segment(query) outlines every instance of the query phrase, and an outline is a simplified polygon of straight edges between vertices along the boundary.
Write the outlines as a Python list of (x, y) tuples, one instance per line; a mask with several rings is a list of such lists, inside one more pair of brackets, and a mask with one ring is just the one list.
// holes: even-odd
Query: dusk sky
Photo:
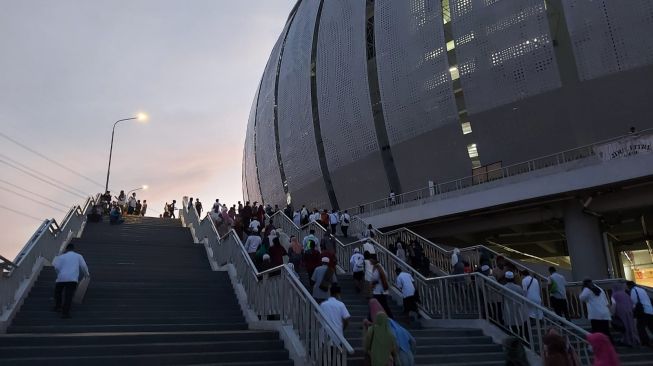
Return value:
[[(85, 195), (101, 192), (105, 182), (112, 122), (144, 112), (150, 116), (147, 123), (123, 122), (116, 129), (110, 186), (115, 195), (119, 189), (130, 190), (147, 183), (149, 190), (137, 192), (138, 198), (148, 200), (148, 215), (159, 215), (165, 202), (187, 195), (197, 197), (209, 208), (216, 197), (230, 204), (242, 199), (241, 180), (242, 151), (247, 120), (254, 94), (271, 50), (296, 0), (123, 0), (101, 1), (75, 0), (3, 1), (0, 15), (0, 213), (3, 235), (0, 244), (0, 254), (12, 260), (44, 218), (61, 219), (73, 204), (82, 204)], [(16, 141), (89, 178), (83, 178), (10, 141)]]

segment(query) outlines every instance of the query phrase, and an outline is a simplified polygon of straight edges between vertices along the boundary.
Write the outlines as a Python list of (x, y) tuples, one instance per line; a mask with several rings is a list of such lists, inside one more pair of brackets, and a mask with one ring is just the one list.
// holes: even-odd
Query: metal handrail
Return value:
[[(355, 247), (362, 251), (362, 244), (369, 243), (374, 246), (379, 261), (386, 272), (388, 282), (393, 284), (396, 280), (395, 268), (410, 272), (415, 281), (415, 286), (420, 296), (420, 309), (433, 318), (454, 319), (474, 317), (483, 319), (498, 326), (510, 335), (520, 338), (533, 352), (540, 354), (543, 349), (542, 339), (550, 327), (568, 339), (569, 343), (577, 350), (585, 364), (590, 364), (591, 356), (589, 345), (585, 338), (588, 333), (578, 326), (558, 316), (546, 306), (548, 298), (543, 298), (543, 304), (538, 304), (514, 292), (478, 273), (437, 277), (427, 277), (398, 257), (385, 246), (373, 239), (364, 238), (345, 244), (337, 239), (336, 255), (339, 266), (346, 272), (351, 272), (349, 260)], [(505, 314), (496, 310), (496, 304), (508, 302), (511, 315), (515, 309), (535, 309), (543, 318), (536, 322), (531, 322), (526, 315), (520, 313), (517, 317), (521, 325), (515, 328), (505, 326)], [(285, 214), (278, 212), (269, 217), (277, 228), (281, 227), (283, 231), (299, 232), (298, 240), (302, 240), (307, 230), (313, 227), (322, 228), (322, 233), (327, 232), (322, 226), (307, 224), (299, 228)], [(539, 278), (542, 289), (547, 287), (543, 279)]]
[(69, 210), (59, 225), (55, 219), (44, 220), (18, 254), (10, 267), (5, 267), (0, 280), (0, 314), (4, 319), (6, 311), (11, 313), (17, 303), (21, 287), (25, 281), (31, 281), (37, 276), (45, 262), (51, 262), (61, 251), (67, 242), (81, 231), (93, 204), (97, 202), (96, 198), (88, 197), (83, 210), (78, 206), (74, 206)]
[(210, 256), (220, 264), (233, 264), (241, 283), (247, 293), (249, 306), (260, 318), (271, 315), (277, 315), (286, 323), (292, 326), (302, 342), (307, 352), (307, 357), (316, 364), (347, 365), (347, 354), (353, 354), (354, 350), (344, 337), (335, 331), (320, 307), (296, 276), (287, 266), (283, 265), (259, 272), (244, 247), (241, 240), (233, 228), (220, 238), (218, 231), (209, 215), (200, 221), (196, 213), (189, 213), (185, 197), (184, 207), (180, 215), (184, 223), (206, 246)]
[[(389, 283), (394, 284), (396, 280), (395, 267), (410, 272), (415, 281), (415, 286), (420, 297), (420, 309), (433, 318), (446, 319), (477, 318), (493, 323), (507, 333), (520, 339), (531, 351), (541, 355), (544, 348), (542, 342), (543, 338), (550, 329), (554, 329), (569, 341), (579, 354), (585, 364), (589, 364), (591, 359), (589, 344), (585, 338), (588, 332), (576, 325), (557, 315), (546, 307), (510, 290), (480, 273), (476, 273), (427, 278), (377, 242), (371, 239), (363, 239), (338, 247), (338, 260), (349, 265), (348, 259), (353, 253), (353, 249), (359, 247), (364, 243), (371, 243), (375, 248), (378, 259), (385, 271)], [(526, 310), (538, 313), (541, 318), (537, 321), (530, 320)], [(510, 319), (519, 326), (506, 326), (506, 319)], [(498, 311), (498, 306), (505, 308), (510, 311)]]
[[(353, 207), (347, 209), (353, 214), (367, 214), (377, 209), (391, 209), (412, 200), (404, 199), (411, 195), (417, 200), (464, 189), (481, 184), (512, 176), (519, 175), (533, 171), (582, 159), (595, 155), (594, 148), (604, 144), (635, 136), (647, 135), (653, 133), (653, 128), (649, 128), (633, 134), (622, 135), (590, 144), (547, 155), (495, 169), (487, 171), (481, 174), (487, 176), (487, 179), (477, 182), (473, 181), (480, 176), (474, 174), (453, 180), (439, 183), (430, 187), (425, 187), (395, 195), (394, 200), (389, 197), (372, 201)], [(589, 154), (585, 155), (583, 154), (570, 157), (566, 155), (573, 153), (577, 153), (589, 150)], [(515, 170), (511, 175), (510, 172), (513, 168)], [(525, 165), (527, 169), (522, 169)], [(425, 195), (421, 193), (428, 193)]]
[[(373, 229), (380, 242), (387, 247), (391, 244), (395, 243), (397, 239), (401, 239), (406, 244), (416, 240), (422, 245), (426, 245), (433, 250), (424, 250), (425, 254), (430, 261), (443, 274), (448, 274), (452, 272), (451, 260), (454, 250), (448, 250), (407, 228), (400, 228), (384, 233), (377, 229)], [(540, 274), (527, 266), (500, 253), (484, 245), (474, 245), (469, 247), (459, 248), (461, 256), (469, 261), (473, 268), (480, 266), (480, 257), (482, 252), (490, 254), (492, 266), (496, 265), (496, 258), (501, 257), (520, 271), (528, 271), (540, 281), (548, 281), (547, 277)], [(366, 227), (365, 221), (358, 217), (354, 217), (352, 221), (360, 220)], [(545, 263), (551, 265), (550, 261)]]
[[(567, 298), (570, 314), (572, 318), (582, 318), (587, 319), (587, 309), (584, 303), (580, 299), (579, 297), (583, 287), (582, 281), (577, 281), (573, 282), (568, 282), (566, 289)], [(608, 302), (611, 302), (611, 298), (612, 286), (618, 284), (625, 284), (627, 280), (622, 278), (615, 279), (607, 279), (591, 281), (596, 285), (602, 288), (608, 295)], [(646, 291), (649, 297), (653, 298), (653, 288), (648, 287), (646, 286), (638, 285), (636, 286)]]

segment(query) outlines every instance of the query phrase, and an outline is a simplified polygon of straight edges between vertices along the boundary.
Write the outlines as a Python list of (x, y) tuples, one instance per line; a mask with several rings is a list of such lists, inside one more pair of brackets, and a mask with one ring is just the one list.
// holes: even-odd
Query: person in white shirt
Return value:
[(583, 282), (583, 289), (579, 296), (580, 301), (586, 303), (587, 309), (587, 316), (591, 324), (592, 333), (603, 333), (612, 341), (610, 330), (610, 322), (612, 317), (608, 300), (604, 291), (593, 283), (591, 279), (585, 279)]
[(370, 241), (366, 241), (363, 245), (363, 252), (368, 252), (371, 254), (376, 254), (376, 251), (374, 246)]
[(361, 235), (362, 235), (362, 238), (372, 238), (373, 236), (373, 232), (374, 230), (372, 225), (370, 224), (369, 224), (366, 230), (363, 231)]
[(389, 286), (386, 275), (385, 271), (379, 263), (376, 255), (371, 255), (370, 259), (373, 269), (371, 280), (372, 292), (372, 296), (381, 304), (389, 318), (395, 319), (394, 318), (390, 309), (387, 298)]
[(246, 241), (244, 244), (244, 246), (248, 254), (254, 263), (256, 263), (256, 252), (261, 244), (262, 240), (260, 236), (259, 236), (257, 232), (253, 232), (252, 234), (248, 236)]
[[(537, 304), (541, 305), (542, 303), (540, 285), (539, 281), (532, 276), (528, 271), (523, 271), (522, 287), (526, 293), (526, 297)], [(529, 308), (529, 317), (532, 319), (542, 319), (543, 315), (542, 311), (535, 307), (531, 306)]]
[(212, 210), (215, 211), (219, 212), (222, 206), (219, 201), (219, 199), (216, 199), (215, 202), (212, 207)]
[[(77, 287), (81, 270), (85, 277), (89, 277), (90, 275), (87, 265), (83, 257), (74, 251), (74, 244), (68, 244), (64, 253), (54, 258), (53, 265), (57, 274), (55, 290), (55, 303), (53, 311), (62, 311), (62, 318), (70, 318), (70, 312), (73, 296)], [(62, 293), (64, 296), (62, 305)]]
[(249, 225), (249, 229), (251, 233), (255, 233), (254, 232), (258, 233), (261, 225), (259, 221), (255, 218), (253, 218), (250, 223)]
[(144, 200), (143, 201), (140, 213), (141, 216), (145, 216), (147, 209), (147, 202), (148, 201)]
[(398, 266), (395, 271), (397, 275), (395, 283), (396, 287), (401, 290), (403, 301), (403, 306), (404, 314), (412, 318), (412, 313), (417, 314), (418, 310), (417, 308), (416, 293), (414, 285), (414, 280), (410, 273), (402, 271)]
[(567, 282), (564, 276), (558, 273), (555, 267), (550, 267), (549, 270), (550, 275), (549, 280), (550, 298), (550, 302), (553, 309), (555, 313), (559, 316), (563, 316), (568, 320), (570, 319), (569, 315), (567, 299), (566, 294), (566, 286)]
[(359, 248), (355, 248), (353, 254), (350, 259), (350, 269), (353, 274), (353, 280), (356, 288), (356, 292), (360, 294), (362, 287), (364, 278), (365, 268), (365, 261), (364, 257), (360, 252)]
[(351, 316), (344, 303), (339, 300), (341, 291), (339, 286), (333, 284), (330, 289), (330, 297), (325, 301), (320, 304), (320, 307), (324, 313), (328, 321), (331, 322), (335, 331), (344, 338), (344, 331), (347, 327)]
[(296, 225), (294, 226), (300, 227), (301, 225), (301, 215), (299, 211), (295, 211), (293, 215), (293, 223)]
[(136, 193), (132, 193), (132, 197), (131, 195), (128, 199), (128, 209), (127, 214), (129, 215), (133, 215), (135, 211), (137, 201), (136, 198)]
[(329, 221), (331, 228), (331, 233), (335, 236), (337, 232), (337, 226), (339, 222), (339, 218), (338, 213), (334, 210), (332, 210), (330, 214), (329, 212)]
[(351, 218), (349, 214), (348, 215), (348, 210), (345, 210), (343, 214), (340, 217), (340, 227), (344, 237), (347, 238), (348, 236), (348, 230), (350, 223)]
[(647, 329), (653, 334), (653, 306), (650, 298), (645, 290), (639, 287), (633, 281), (629, 281), (626, 283), (630, 293), (631, 300), (634, 308), (634, 316), (636, 320), (637, 328), (640, 340), (642, 345), (651, 347), (652, 345), (648, 334)]

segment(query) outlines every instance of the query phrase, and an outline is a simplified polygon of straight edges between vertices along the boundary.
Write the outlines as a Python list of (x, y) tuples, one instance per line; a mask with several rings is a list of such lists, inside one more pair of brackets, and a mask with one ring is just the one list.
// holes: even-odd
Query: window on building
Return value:
[(463, 122), (461, 125), (463, 133), (463, 134), (467, 135), (466, 134), (472, 133), (472, 129), (471, 124), (470, 122)]
[(478, 152), (477, 147), (475, 143), (471, 144), (470, 144), (467, 146), (469, 157), (473, 159), (478, 157)]

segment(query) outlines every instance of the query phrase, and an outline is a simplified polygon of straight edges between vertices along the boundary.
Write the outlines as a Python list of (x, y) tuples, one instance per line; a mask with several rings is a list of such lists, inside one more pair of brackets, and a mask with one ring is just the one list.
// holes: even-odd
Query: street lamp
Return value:
[(137, 116), (116, 121), (113, 126), (111, 140), (109, 160), (107, 172), (107, 175), (105, 187), (105, 192), (108, 191), (108, 188), (110, 172), (112, 153), (114, 137), (115, 133), (115, 129), (118, 124), (119, 123), (125, 121), (134, 120), (143, 121), (143, 122), (147, 120), (147, 115), (143, 113), (138, 113)]
[(143, 185), (140, 187), (136, 188), (129, 191), (128, 190), (127, 197), (129, 197), (130, 193), (140, 190), (147, 190), (149, 188), (148, 185)]

